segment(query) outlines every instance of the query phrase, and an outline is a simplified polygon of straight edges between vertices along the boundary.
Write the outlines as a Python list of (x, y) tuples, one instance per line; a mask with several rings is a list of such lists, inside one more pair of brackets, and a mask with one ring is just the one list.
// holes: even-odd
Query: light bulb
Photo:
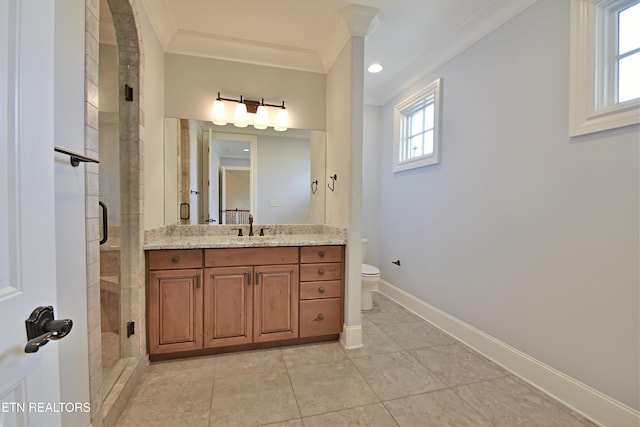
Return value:
[(247, 109), (245, 104), (241, 102), (237, 104), (234, 119), (234, 126), (242, 128), (247, 127), (248, 123), (248, 116)]
[(279, 110), (279, 111), (277, 115), (274, 130), (279, 131), (286, 131), (289, 125), (288, 112), (284, 107)]
[(268, 112), (266, 106), (262, 105), (261, 105), (257, 108), (254, 126), (255, 129), (265, 129), (267, 128), (268, 120)]
[(213, 104), (212, 111), (212, 118), (213, 118), (212, 122), (216, 125), (223, 126), (227, 124), (226, 112), (224, 104), (222, 100), (216, 99)]

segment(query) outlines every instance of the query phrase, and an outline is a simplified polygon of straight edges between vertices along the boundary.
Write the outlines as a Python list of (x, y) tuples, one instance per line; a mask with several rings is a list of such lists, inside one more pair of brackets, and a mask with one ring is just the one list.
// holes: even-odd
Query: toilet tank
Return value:
[(361, 259), (361, 262), (364, 263), (366, 256), (368, 243), (368, 239), (362, 237)]

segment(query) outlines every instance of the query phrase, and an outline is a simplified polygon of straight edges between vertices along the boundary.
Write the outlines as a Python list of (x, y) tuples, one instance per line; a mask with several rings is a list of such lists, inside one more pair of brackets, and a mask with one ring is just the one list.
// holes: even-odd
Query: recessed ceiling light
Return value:
[(382, 65), (378, 63), (372, 63), (368, 68), (368, 72), (373, 73), (378, 73), (382, 71), (383, 69)]
[(243, 149), (244, 152), (248, 152), (251, 151), (247, 148)]

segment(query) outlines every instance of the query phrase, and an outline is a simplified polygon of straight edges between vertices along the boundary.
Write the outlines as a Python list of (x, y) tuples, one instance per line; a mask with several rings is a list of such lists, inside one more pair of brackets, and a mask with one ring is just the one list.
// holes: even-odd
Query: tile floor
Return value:
[(308, 345), (155, 363), (148, 367), (138, 388), (118, 421), (118, 426), (302, 426), (306, 427), (343, 426), (456, 426), (594, 426), (592, 424), (380, 294), (375, 293), (373, 310), (363, 312), (364, 348), (346, 351), (338, 342)]

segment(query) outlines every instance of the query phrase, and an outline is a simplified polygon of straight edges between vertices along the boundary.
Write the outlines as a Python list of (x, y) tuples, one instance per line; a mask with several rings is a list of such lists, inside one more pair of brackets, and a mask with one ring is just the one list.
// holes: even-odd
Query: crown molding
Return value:
[(160, 43), (165, 50), (171, 39), (178, 29), (171, 16), (171, 12), (166, 0), (138, 0), (142, 5), (145, 12), (149, 20)]
[(174, 34), (165, 49), (166, 53), (186, 54), (201, 57), (212, 58), (252, 64), (320, 73), (326, 73), (321, 58), (317, 51), (269, 43), (253, 41), (178, 29)]
[(381, 22), (381, 14), (379, 10), (375, 8), (361, 5), (352, 4), (339, 10), (338, 13), (342, 18), (346, 24), (349, 31), (352, 36), (362, 37), (366, 37), (368, 33), (377, 27)]

